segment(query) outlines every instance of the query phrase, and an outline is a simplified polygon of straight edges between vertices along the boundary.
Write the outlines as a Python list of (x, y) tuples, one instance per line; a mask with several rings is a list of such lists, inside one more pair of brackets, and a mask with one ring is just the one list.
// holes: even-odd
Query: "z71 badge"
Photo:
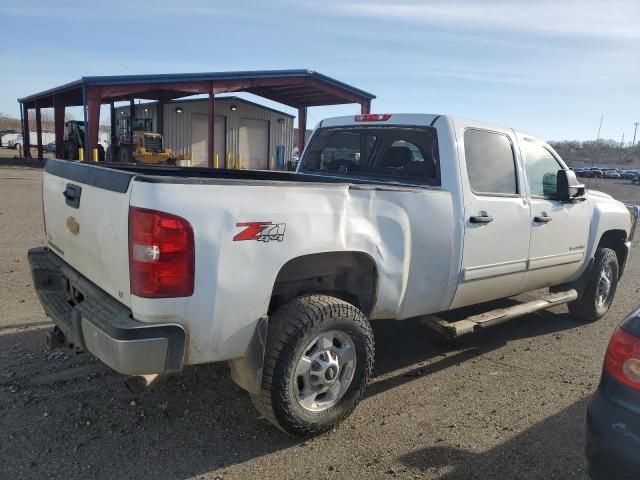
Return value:
[(251, 240), (263, 242), (278, 241), (283, 242), (286, 225), (285, 223), (261, 222), (243, 222), (239, 223), (236, 223), (236, 226), (244, 229), (234, 236), (233, 241), (238, 241)]

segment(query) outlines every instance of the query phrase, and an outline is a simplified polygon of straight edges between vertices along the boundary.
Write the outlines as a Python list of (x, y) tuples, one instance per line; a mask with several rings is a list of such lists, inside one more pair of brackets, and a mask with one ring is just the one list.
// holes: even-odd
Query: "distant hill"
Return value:
[(0, 131), (5, 130), (9, 130), (11, 129), (19, 132), (21, 130), (20, 121), (19, 119), (10, 116), (2, 113), (0, 113)]
[(569, 165), (574, 165), (578, 166), (587, 165), (619, 165), (623, 168), (637, 168), (640, 164), (640, 145), (637, 144), (633, 147), (629, 145), (621, 146), (620, 142), (613, 140), (587, 141), (553, 141), (549, 143)]

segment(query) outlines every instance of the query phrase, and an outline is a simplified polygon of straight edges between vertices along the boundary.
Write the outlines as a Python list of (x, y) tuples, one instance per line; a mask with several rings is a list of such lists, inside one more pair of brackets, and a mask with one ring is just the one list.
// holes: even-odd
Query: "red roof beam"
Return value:
[(304, 86), (306, 83), (306, 79), (299, 77), (283, 77), (279, 78), (252, 79), (234, 80), (213, 80), (213, 94), (243, 91), (247, 91), (254, 88), (288, 85), (297, 85)]
[[(135, 98), (147, 100), (155, 100), (168, 101), (190, 96), (195, 94), (191, 92), (171, 91), (159, 91), (157, 92), (149, 92), (136, 94)], [(129, 95), (123, 95), (119, 96), (108, 97), (102, 96), (102, 103), (107, 103), (123, 101), (127, 101), (132, 97)]]
[(181, 96), (185, 91), (187, 95), (203, 94), (211, 92), (211, 82), (191, 82), (169, 83), (140, 84), (126, 85), (110, 85), (92, 88), (101, 88), (101, 96), (103, 99), (110, 98), (129, 98), (133, 96), (140, 95), (143, 99), (145, 94), (154, 94), (157, 92), (180, 92)]
[(302, 92), (297, 94), (291, 94), (286, 97), (291, 101), (300, 104), (305, 102), (324, 101), (335, 101), (338, 103), (354, 103), (340, 97), (336, 97), (330, 94), (323, 92), (310, 92), (306, 93)]
[(335, 86), (328, 83), (323, 82), (315, 78), (308, 78), (309, 85), (313, 86), (318, 89), (326, 92), (331, 94), (336, 97), (347, 100), (349, 101), (343, 103), (357, 103), (359, 104), (369, 99), (364, 97)]

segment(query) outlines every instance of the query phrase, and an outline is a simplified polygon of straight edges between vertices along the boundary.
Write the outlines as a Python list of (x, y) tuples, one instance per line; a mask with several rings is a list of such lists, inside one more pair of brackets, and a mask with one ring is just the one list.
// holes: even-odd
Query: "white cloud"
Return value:
[(406, 1), (392, 4), (385, 1), (376, 0), (362, 1), (329, 1), (320, 4), (308, 2), (306, 6), (323, 12), (346, 17), (369, 18), (388, 21), (399, 21), (430, 26), (494, 32), (523, 32), (559, 36), (573, 36), (609, 39), (640, 39), (640, 2), (635, 0), (602, 1), (594, 0), (542, 0), (521, 2), (511, 1), (438, 0), (428, 1)]

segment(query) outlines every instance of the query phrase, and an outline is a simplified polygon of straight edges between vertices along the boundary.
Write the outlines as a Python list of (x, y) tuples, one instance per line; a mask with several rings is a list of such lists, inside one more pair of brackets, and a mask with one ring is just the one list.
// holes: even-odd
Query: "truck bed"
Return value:
[[(50, 160), (45, 167), (46, 171), (56, 175), (90, 184), (97, 182), (96, 186), (110, 190), (116, 188), (120, 191), (134, 177), (139, 181), (154, 183), (205, 184), (214, 184), (223, 181), (227, 184), (235, 182), (243, 182), (250, 181), (255, 184), (272, 184), (280, 182), (297, 183), (351, 184), (355, 186), (364, 185), (386, 189), (405, 189), (422, 188), (433, 189), (437, 187), (407, 183), (375, 178), (363, 178), (347, 174), (342, 175), (337, 172), (333, 175), (276, 171), (215, 169), (196, 167), (187, 167), (156, 165), (139, 165), (102, 162), (98, 164), (94, 162), (71, 162), (59, 160)], [(104, 173), (99, 176), (89, 173), (84, 174), (82, 169), (77, 167), (84, 165), (94, 167), (98, 166), (111, 170), (113, 174)]]

